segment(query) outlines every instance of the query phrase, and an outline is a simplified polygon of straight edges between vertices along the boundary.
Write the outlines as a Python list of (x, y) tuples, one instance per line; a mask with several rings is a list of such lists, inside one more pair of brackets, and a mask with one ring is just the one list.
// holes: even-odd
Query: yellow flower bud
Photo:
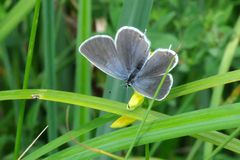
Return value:
[(128, 126), (130, 124), (131, 124), (136, 121), (136, 119), (125, 116), (121, 116), (121, 117), (117, 119), (117, 120), (112, 123), (110, 127), (113, 128), (120, 128)]
[(144, 100), (144, 96), (143, 96), (137, 92), (135, 91), (128, 103), (127, 108), (127, 109), (132, 111), (133, 110), (142, 104)]
[[(135, 91), (131, 98), (130, 99), (127, 106), (127, 109), (132, 111), (133, 110), (138, 107), (142, 104), (144, 100), (144, 96), (140, 95), (139, 93)], [(125, 116), (121, 116), (121, 117), (117, 119), (117, 120), (112, 123), (110, 127), (113, 128), (120, 128), (125, 127), (131, 124), (136, 121), (136, 119), (129, 117)]]

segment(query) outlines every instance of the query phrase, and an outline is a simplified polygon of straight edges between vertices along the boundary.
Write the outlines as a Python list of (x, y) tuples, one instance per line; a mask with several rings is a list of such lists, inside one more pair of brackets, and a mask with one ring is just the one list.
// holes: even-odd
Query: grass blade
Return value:
[[(47, 88), (51, 88), (55, 89), (56, 87), (56, 79), (55, 58), (55, 53), (56, 49), (55, 38), (55, 32), (54, 11), (54, 1), (43, 0), (42, 2), (43, 8), (42, 12), (43, 22), (43, 42), (44, 48), (43, 46), (44, 52), (44, 58), (45, 80), (42, 82), (45, 82), (44, 86)], [(48, 137), (49, 141), (57, 137), (57, 111), (56, 104), (52, 102), (46, 102), (47, 110), (47, 122), (49, 127), (48, 128)]]
[[(181, 96), (185, 95), (199, 91), (210, 88), (225, 84), (235, 82), (240, 80), (240, 70), (236, 70), (234, 71), (228, 72), (224, 74), (215, 75), (210, 77), (199, 80), (185, 84), (178, 86), (172, 89), (169, 94), (166, 98), (165, 100), (172, 99)], [(156, 102), (156, 104), (159, 104), (161, 102)]]
[[(24, 76), (23, 87), (23, 89), (26, 89), (28, 86), (29, 79), (30, 73), (33, 54), (33, 52), (35, 41), (36, 33), (38, 24), (38, 20), (39, 14), (41, 0), (38, 0), (36, 4), (34, 12), (34, 16), (32, 26), (30, 37), (28, 50), (27, 59)], [(17, 130), (15, 142), (14, 151), (14, 159), (17, 159), (19, 155), (21, 143), (22, 135), (22, 131), (23, 123), (25, 108), (25, 100), (20, 102), (19, 111), (17, 126)]]
[[(159, 119), (148, 123), (143, 127), (144, 134), (142, 134), (140, 139), (137, 145), (141, 145), (143, 144), (175, 138), (209, 131), (216, 130), (226, 129), (235, 127), (240, 125), (240, 112), (239, 103), (229, 105), (225, 105), (218, 108), (210, 108), (186, 113), (164, 119)], [(113, 152), (128, 148), (135, 136), (135, 134), (139, 126), (134, 126), (123, 129), (110, 133), (98, 137), (87, 141), (85, 143), (91, 146), (95, 146), (96, 148), (100, 148), (109, 152)], [(61, 158), (70, 159), (77, 159), (81, 157), (83, 159), (90, 159), (97, 155), (92, 153), (77, 146), (73, 146), (47, 158), (53, 159), (57, 157), (61, 159)], [(128, 136), (122, 136), (126, 134)], [(239, 148), (237, 152), (239, 154)]]
[(223, 147), (227, 145), (227, 143), (229, 143), (232, 139), (238, 135), (240, 131), (240, 127), (239, 127), (233, 132), (232, 133), (225, 141), (225, 142), (220, 145), (212, 152), (210, 156), (205, 159), (208, 160), (210, 159), (220, 151)]
[(130, 0), (132, 1), (125, 0), (123, 6), (123, 8), (120, 20), (120, 25), (118, 26), (122, 26), (126, 25), (135, 27), (144, 32), (147, 26), (153, 3), (153, 0)]
[(194, 157), (197, 151), (203, 143), (201, 140), (197, 140), (194, 144), (191, 150), (186, 159), (187, 160), (194, 160)]
[[(43, 85), (47, 88), (56, 88), (56, 80), (55, 59), (55, 44), (55, 34), (54, 9), (54, 1), (43, 0), (43, 8), (42, 12), (43, 22), (43, 32), (44, 58), (45, 80), (43, 81)], [(48, 139), (49, 141), (57, 137), (57, 111), (56, 104), (51, 102), (46, 102), (47, 112), (47, 122), (49, 127), (48, 128)]]
[[(226, 73), (229, 69), (234, 56), (234, 54), (237, 48), (238, 44), (240, 40), (240, 17), (239, 17), (235, 25), (235, 31), (232, 40), (228, 43), (224, 52), (224, 53), (219, 69), (218, 74), (222, 74)], [(220, 85), (222, 86), (215, 87), (213, 90), (212, 99), (211, 97), (210, 107), (218, 106), (221, 102), (222, 100), (222, 96), (224, 85)], [(209, 157), (211, 154), (211, 150), (212, 152), (213, 145), (208, 143), (205, 143), (204, 156), (205, 157)]]
[[(75, 81), (75, 90), (76, 92), (85, 94), (90, 95), (91, 93), (91, 66), (89, 62), (80, 54), (79, 53), (78, 48), (82, 42), (90, 36), (91, 30), (91, 0), (79, 0), (78, 3), (78, 9), (79, 7), (78, 14), (78, 29), (77, 33), (76, 58), (76, 71), (75, 76), (76, 74)], [(74, 113), (74, 128), (78, 128), (89, 121), (89, 118), (90, 114), (89, 109), (85, 108), (74, 108), (75, 112)], [(87, 134), (80, 137), (80, 140), (86, 140), (89, 136)]]
[[(46, 100), (71, 104), (75, 104), (79, 106), (90, 107), (96, 109), (105, 111), (121, 115), (134, 115), (133, 113), (143, 110), (141, 108), (137, 108), (135, 112), (130, 112), (126, 110), (126, 104), (101, 98), (74, 93), (61, 91), (42, 89), (29, 89), (27, 90), (16, 90), (0, 91), (0, 101), (3, 100), (29, 99), (38, 98)], [(171, 97), (172, 98), (181, 96), (196, 92), (201, 90), (206, 89), (220, 85), (238, 81), (240, 81), (240, 70), (235, 70), (237, 71), (232, 71), (225, 74), (218, 75), (207, 78), (197, 81), (188, 83), (178, 87), (171, 89), (175, 91), (174, 92)], [(131, 118), (142, 119), (142, 116), (134, 116)], [(194, 90), (190, 86), (195, 86)], [(185, 93), (185, 89), (187, 90)]]
[[(75, 105), (89, 107), (96, 109), (121, 115), (126, 115), (126, 116), (141, 120), (143, 119), (142, 114), (143, 116), (146, 111), (146, 110), (142, 108), (137, 108), (134, 112), (130, 112), (126, 110), (126, 104), (101, 98), (94, 97), (67, 92), (60, 91), (46, 90), (38, 90), (34, 89), (36, 90), (18, 90), (4, 91), (0, 91), (0, 100), (26, 99), (40, 98), (41, 99), (51, 101), (55, 101)], [(217, 145), (221, 144), (226, 137), (225, 135), (215, 131), (211, 132), (192, 135), (193, 137), (206, 141), (210, 142)], [(224, 147), (228, 149), (240, 153), (240, 141), (235, 139), (234, 139)], [(157, 119), (162, 118), (164, 119), (168, 117), (168, 116), (158, 112), (151, 111), (147, 119), (148, 122), (153, 121)]]
[(5, 39), (12, 30), (23, 20), (28, 13), (30, 13), (34, 6), (36, 2), (36, 0), (20, 0), (14, 8), (7, 14), (3, 20), (1, 20), (0, 25), (0, 42)]
[(100, 117), (93, 120), (89, 123), (84, 125), (79, 129), (70, 131), (61, 136), (45, 145), (39, 148), (32, 153), (25, 157), (26, 160), (38, 159), (45, 154), (62, 145), (70, 140), (74, 139), (72, 138), (77, 138), (78, 136), (83, 135), (100, 126), (105, 124), (106, 123), (111, 120), (113, 120), (117, 117), (114, 115), (108, 114), (104, 114), (106, 115)]
[[(0, 59), (2, 59), (3, 65), (6, 70), (6, 82), (8, 83), (9, 89), (17, 89), (18, 87), (18, 86), (15, 82), (14, 80), (16, 79), (14, 75), (12, 74), (13, 72), (13, 67), (11, 65), (9, 58), (9, 56), (4, 45), (2, 45), (4, 44), (0, 45)], [(14, 101), (13, 104), (14, 108), (17, 109), (18, 105), (17, 101)]]

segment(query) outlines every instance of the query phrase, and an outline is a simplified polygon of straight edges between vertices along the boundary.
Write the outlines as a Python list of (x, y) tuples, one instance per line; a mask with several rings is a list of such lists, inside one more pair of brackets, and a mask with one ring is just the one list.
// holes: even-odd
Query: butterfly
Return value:
[[(178, 56), (173, 50), (169, 49), (156, 49), (151, 55), (150, 50), (150, 42), (147, 38), (146, 35), (136, 28), (129, 26), (123, 26), (116, 32), (115, 40), (111, 37), (107, 35), (99, 35), (93, 36), (86, 40), (81, 44), (79, 48), (79, 52), (86, 58), (95, 66), (107, 74), (117, 79), (124, 81), (127, 86), (132, 86), (137, 92), (146, 97), (153, 99), (155, 93), (159, 84), (172, 60), (174, 60), (170, 67), (169, 71), (173, 69), (177, 65), (178, 61)], [(167, 74), (163, 84), (155, 100), (161, 100), (165, 98), (168, 94), (171, 88), (173, 83), (173, 79), (171, 74)]]

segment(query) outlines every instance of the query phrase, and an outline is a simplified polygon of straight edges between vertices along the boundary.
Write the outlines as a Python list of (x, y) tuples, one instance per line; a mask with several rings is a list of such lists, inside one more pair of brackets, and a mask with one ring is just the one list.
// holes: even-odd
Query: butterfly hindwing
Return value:
[[(146, 97), (153, 99), (155, 92), (156, 92), (159, 85), (161, 81), (164, 76), (165, 75), (158, 75), (160, 76), (150, 77), (138, 77), (134, 82), (132, 85), (135, 90)], [(172, 86), (173, 82), (172, 76), (171, 74), (167, 74), (162, 86), (156, 98), (156, 100), (161, 100), (165, 98), (168, 94)]]

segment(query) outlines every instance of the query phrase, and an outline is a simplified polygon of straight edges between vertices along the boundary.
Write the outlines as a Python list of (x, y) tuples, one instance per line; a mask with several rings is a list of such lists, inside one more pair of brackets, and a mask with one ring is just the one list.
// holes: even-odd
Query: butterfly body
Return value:
[(139, 72), (143, 66), (144, 63), (139, 63), (136, 67), (130, 74), (126, 82), (127, 86), (131, 86), (133, 84), (136, 77)]

